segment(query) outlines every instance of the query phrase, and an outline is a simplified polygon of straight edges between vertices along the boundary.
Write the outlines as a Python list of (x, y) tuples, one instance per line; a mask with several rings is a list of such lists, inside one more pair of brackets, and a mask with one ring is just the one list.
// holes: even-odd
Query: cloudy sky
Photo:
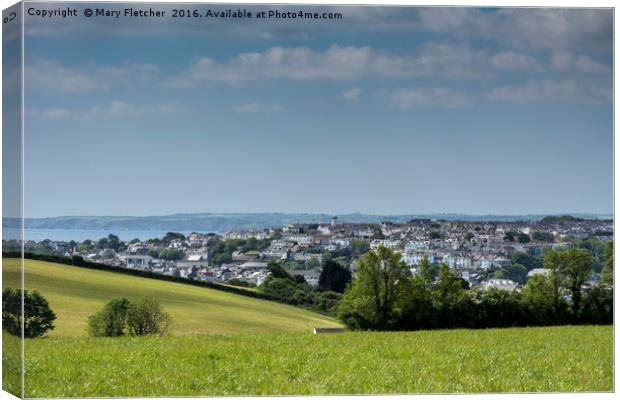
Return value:
[[(56, 19), (26, 18), (26, 210), (26, 216), (91, 215), (148, 215), (187, 212), (360, 212), (376, 214), (451, 212), (477, 214), (612, 212), (612, 65), (612, 14), (611, 10), (342, 7), (322, 10), (343, 13), (343, 19), (333, 21), (91, 18)], [(279, 10), (311, 10), (297, 5)], [(266, 6), (244, 7), (250, 11), (265, 10)], [(123, 9), (123, 4), (109, 4), (110, 8)], [(198, 10), (219, 9), (202, 5)]]

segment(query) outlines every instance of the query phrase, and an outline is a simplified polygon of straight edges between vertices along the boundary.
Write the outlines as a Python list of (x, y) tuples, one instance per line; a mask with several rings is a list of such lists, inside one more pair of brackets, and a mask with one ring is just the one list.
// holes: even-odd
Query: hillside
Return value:
[[(172, 335), (255, 333), (309, 331), (315, 326), (338, 326), (338, 322), (331, 318), (295, 307), (200, 287), (103, 271), (99, 271), (52, 263), (32, 260), (26, 260), (25, 275), (26, 288), (38, 289), (47, 299), (58, 317), (55, 330), (49, 333), (49, 336), (86, 336), (87, 317), (100, 309), (110, 299), (123, 296), (131, 299), (136, 297), (148, 295), (155, 297), (172, 316), (174, 320)], [(18, 286), (19, 278), (19, 259), (3, 259), (3, 286)]]

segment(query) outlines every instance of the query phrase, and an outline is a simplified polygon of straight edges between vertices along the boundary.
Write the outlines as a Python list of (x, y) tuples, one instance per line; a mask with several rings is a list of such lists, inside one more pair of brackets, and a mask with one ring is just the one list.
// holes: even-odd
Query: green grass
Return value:
[[(301, 333), (247, 335), (212, 335), (173, 337), (113, 338), (46, 338), (26, 340), (26, 397), (170, 396), (211, 395), (282, 395), (315, 394), (537, 392), (610, 391), (613, 387), (613, 328), (593, 326), (478, 330), (428, 331), (404, 333), (348, 333), (324, 335)], [(5, 335), (4, 341), (15, 340)]]
[[(309, 331), (315, 326), (341, 326), (335, 319), (295, 307), (274, 302), (257, 299), (206, 288), (115, 273), (88, 269), (34, 260), (25, 260), (25, 288), (36, 289), (44, 295), (57, 315), (56, 328), (47, 335), (51, 337), (60, 336), (86, 336), (87, 317), (102, 308), (105, 303), (113, 298), (123, 296), (131, 298), (147, 295), (155, 297), (173, 318), (172, 335), (257, 333)], [(19, 286), (19, 259), (3, 259), (3, 285)]]
[[(450, 393), (613, 391), (613, 326), (590, 326), (378, 333), (374, 332), (349, 332), (338, 334), (313, 335), (308, 332), (312, 326), (337, 326), (337, 321), (298, 308), (199, 287), (43, 262), (26, 260), (26, 286), (42, 292), (58, 315), (57, 328), (47, 337), (25, 340), (25, 397), (188, 396), (260, 395)], [(86, 318), (111, 298), (120, 296), (135, 297), (142, 295), (154, 295), (173, 316), (175, 323), (171, 336), (157, 337), (92, 338), (85, 335)], [(19, 394), (19, 351), (4, 351), (3, 356), (4, 388)], [(19, 281), (19, 260), (3, 260), (4, 285), (17, 285)], [(4, 333), (3, 349), (19, 349), (19, 339)]]

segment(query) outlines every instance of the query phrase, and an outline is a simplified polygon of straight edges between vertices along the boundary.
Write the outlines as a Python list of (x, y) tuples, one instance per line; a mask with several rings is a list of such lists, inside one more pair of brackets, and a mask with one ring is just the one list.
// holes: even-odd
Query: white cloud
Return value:
[(574, 72), (586, 74), (607, 74), (611, 73), (611, 68), (610, 66), (593, 60), (589, 57), (585, 55), (579, 55), (565, 51), (557, 51), (552, 53), (551, 60), (552, 65), (557, 71), (568, 72)]
[(242, 53), (223, 63), (208, 57), (199, 58), (185, 71), (167, 81), (168, 85), (178, 87), (192, 87), (199, 82), (220, 82), (235, 84), (263, 79), (318, 80), (352, 80), (367, 76), (376, 76), (396, 78), (414, 77), (434, 75), (449, 78), (481, 78), (488, 75), (481, 66), (488, 64), (486, 52), (482, 50), (476, 50), (466, 45), (453, 45), (438, 43), (428, 43), (420, 47), (418, 54), (406, 55), (397, 54), (376, 50), (368, 46), (360, 47), (331, 45), (326, 51), (318, 51), (305, 47), (272, 47), (260, 52)]
[(595, 105), (605, 104), (610, 102), (612, 97), (612, 89), (611, 82), (605, 80), (583, 81), (572, 79), (565, 80), (533, 80), (521, 85), (506, 86), (498, 87), (490, 91), (487, 95), (488, 99), (505, 101), (520, 104), (527, 104), (540, 102), (590, 104)]
[(44, 120), (92, 120), (118, 118), (140, 118), (149, 115), (167, 113), (174, 113), (183, 110), (180, 106), (174, 103), (166, 103), (145, 105), (128, 103), (118, 100), (114, 100), (108, 104), (88, 107), (71, 109), (65, 108), (54, 108), (39, 110), (33, 110), (33, 114), (37, 117)]
[(92, 64), (75, 67), (69, 67), (57, 62), (48, 60), (39, 60), (25, 67), (26, 83), (34, 88), (70, 92), (86, 92), (98, 90), (108, 90), (122, 85), (149, 82), (159, 73), (159, 68), (153, 64), (129, 63), (117, 65), (100, 65)]
[(464, 108), (472, 106), (472, 101), (468, 96), (462, 93), (456, 92), (446, 88), (421, 88), (417, 89), (399, 89), (394, 91), (391, 96), (392, 103), (397, 107), (401, 109), (409, 109), (421, 106), (426, 106), (446, 108)]
[(503, 8), (493, 11), (470, 7), (435, 7), (431, 8), (421, 8), (419, 14), (420, 24), (423, 30), (449, 35), (455, 35), (466, 38), (474, 37), (494, 40), (514, 46), (529, 49), (539, 49), (570, 50), (575, 48), (609, 52), (612, 44), (613, 30), (613, 13), (611, 9), (525, 8)]
[(342, 97), (346, 100), (356, 102), (354, 101), (358, 101), (362, 93), (362, 90), (358, 88), (352, 88), (343, 92), (342, 93)]
[(533, 72), (541, 69), (541, 67), (537, 60), (530, 56), (510, 51), (501, 52), (494, 55), (491, 60), (491, 64), (497, 69), (511, 71), (528, 71)]
[(270, 104), (260, 103), (252, 102), (254, 103), (249, 103), (232, 106), (234, 111), (240, 113), (255, 113), (272, 112), (276, 112), (280, 111), (284, 108), (277, 104)]

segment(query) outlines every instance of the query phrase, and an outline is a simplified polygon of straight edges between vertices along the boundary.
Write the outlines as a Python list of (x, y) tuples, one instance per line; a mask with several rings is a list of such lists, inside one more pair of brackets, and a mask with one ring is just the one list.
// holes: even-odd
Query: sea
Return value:
[[(129, 241), (135, 238), (142, 240), (153, 238), (161, 238), (166, 235), (167, 231), (139, 230), (95, 230), (73, 229), (24, 229), (24, 240), (31, 240), (39, 242), (48, 239), (54, 241), (70, 241), (72, 240), (80, 242), (87, 239), (96, 240), (106, 237), (110, 234), (114, 234), (124, 241)], [(19, 229), (3, 227), (2, 230), (2, 239), (7, 240), (19, 238), (20, 234)], [(189, 235), (193, 231), (181, 231), (182, 234)]]

